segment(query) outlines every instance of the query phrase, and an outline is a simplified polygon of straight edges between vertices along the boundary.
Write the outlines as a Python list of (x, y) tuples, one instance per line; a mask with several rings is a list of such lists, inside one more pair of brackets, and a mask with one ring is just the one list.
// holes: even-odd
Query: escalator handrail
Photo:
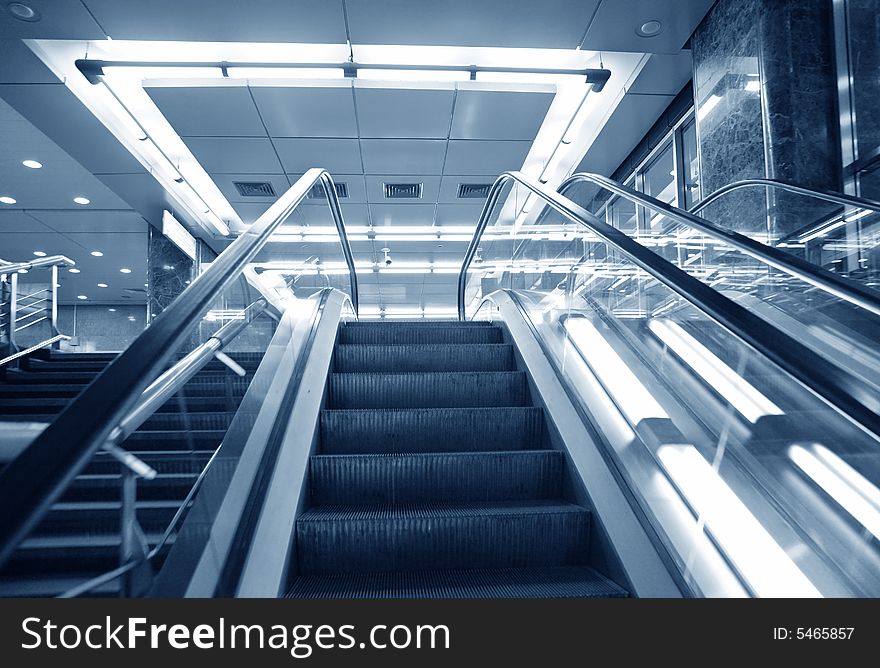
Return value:
[[(597, 174), (582, 172), (572, 175), (559, 186), (558, 192), (563, 195), (574, 183), (589, 182), (639, 205), (660, 213), (673, 220), (733, 247), (769, 266), (806, 282), (847, 302), (880, 316), (880, 294), (856, 281), (841, 276), (777, 248), (770, 246), (718, 225), (698, 216), (693, 212), (683, 210)], [(872, 203), (871, 208), (880, 204)]]
[(839, 204), (880, 212), (880, 202), (873, 200), (829, 191), (813, 189), (790, 183), (773, 179), (761, 178), (750, 178), (732, 182), (720, 188), (704, 198), (689, 209), (690, 213), (696, 214), (730, 192), (747, 187), (770, 187)]
[(880, 416), (865, 405), (857, 396), (863, 389), (861, 382), (851, 374), (833, 364), (800, 342), (649, 249), (616, 228), (612, 227), (559, 193), (533, 181), (519, 172), (504, 172), (494, 183), (465, 256), (458, 280), (458, 299), (459, 319), (466, 320), (465, 291), (468, 271), (493, 209), (505, 185), (510, 182), (521, 184), (567, 219), (588, 229), (628, 257), (632, 262), (668, 287), (752, 349), (778, 366), (808, 390), (835, 408), (855, 425), (880, 440)]
[(5, 510), (0, 516), (0, 565), (5, 561), (107, 440), (112, 431), (135, 406), (145, 389), (162, 371), (193, 329), (228, 285), (237, 280), (246, 266), (266, 244), (276, 229), (282, 225), (318, 182), (324, 187), (350, 273), (352, 304), (357, 314), (357, 282), (354, 264), (332, 177), (325, 169), (313, 168), (308, 171), (264, 213), (238, 237), (163, 311), (150, 324), (125, 351), (112, 361), (0, 475), (0, 506)]

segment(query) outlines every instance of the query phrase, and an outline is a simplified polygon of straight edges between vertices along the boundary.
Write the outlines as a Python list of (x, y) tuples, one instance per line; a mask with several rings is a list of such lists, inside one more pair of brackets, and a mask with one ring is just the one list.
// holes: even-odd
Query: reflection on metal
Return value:
[[(597, 174), (576, 173), (560, 185), (558, 192), (563, 194), (574, 184), (580, 182), (590, 182), (653, 211), (659, 212), (678, 223), (697, 230), (729, 245), (773, 268), (796, 277), (839, 298), (880, 316), (880, 294), (856, 282), (821, 268), (812, 263), (701, 218), (692, 212), (684, 211)], [(822, 197), (880, 211), (880, 203), (831, 193), (820, 193)], [(755, 179), (728, 186), (727, 192), (734, 187), (745, 187), (749, 185), (765, 185), (779, 183), (770, 180)], [(782, 184), (783, 189), (804, 194), (816, 192), (788, 184)], [(702, 200), (693, 210), (698, 211), (711, 202), (721, 190)]]
[(357, 311), (357, 280), (353, 261), (332, 179), (325, 169), (310, 169), (263, 214), (247, 231), (232, 242), (150, 325), (127, 349), (101, 372), (82, 394), (77, 397), (33, 443), (30, 447), (0, 474), (0, 504), (6, 511), (0, 518), (0, 564), (30, 532), (126, 416), (140, 400), (142, 394), (226, 288), (241, 277), (243, 270), (269, 241), (273, 233), (286, 221), (316, 183), (322, 183), (328, 195), (328, 203), (339, 233), (343, 252), (350, 269), (351, 300)]
[(648, 324), (651, 331), (665, 344), (671, 349), (711, 387), (747, 419), (753, 423), (767, 415), (780, 415), (784, 413), (780, 408), (711, 352), (674, 321), (662, 319), (652, 319)]
[(755, 593), (762, 597), (821, 597), (820, 593), (711, 465), (691, 444), (676, 445), (660, 445), (657, 454), (659, 460), (701, 521)]
[(808, 446), (794, 445), (789, 448), (789, 457), (806, 475), (875, 537), (880, 539), (880, 490), (872, 483), (837, 455), (821, 444), (815, 443)]

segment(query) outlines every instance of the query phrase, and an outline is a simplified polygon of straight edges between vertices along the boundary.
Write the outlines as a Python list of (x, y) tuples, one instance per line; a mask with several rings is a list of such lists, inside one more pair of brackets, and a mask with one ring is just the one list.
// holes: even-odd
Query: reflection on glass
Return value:
[(685, 197), (684, 208), (689, 208), (701, 199), (700, 186), (699, 158), (698, 153), (696, 129), (695, 121), (691, 121), (682, 128), (682, 159), (684, 170), (684, 191)]
[[(814, 596), (880, 595), (880, 544), (871, 532), (880, 513), (880, 444), (669, 288), (646, 273), (593, 232), (534, 201), (529, 214), (514, 225), (516, 214), (503, 197), (491, 217), (478, 263), (469, 265), (465, 287), (467, 318), (481, 312), (482, 299), (502, 288), (520, 303), (560, 373), (605, 441), (606, 450), (687, 583), (704, 595)], [(665, 254), (686, 271), (756, 312), (767, 308), (792, 320), (786, 325), (802, 341), (821, 338), (803, 326), (804, 321), (833, 332), (834, 317), (815, 311), (828, 303), (823, 294), (810, 290), (713, 240), (678, 226), (639, 237), (639, 242)], [(860, 355), (842, 354), (867, 370), (878, 356), (868, 350), (869, 333), (862, 331), (849, 342)], [(632, 230), (634, 209), (618, 199), (610, 204), (607, 220), (618, 228)], [(663, 194), (673, 181), (658, 179), (647, 185)]]
[[(646, 168), (644, 172), (644, 192), (666, 203), (675, 204), (677, 199), (676, 192), (676, 178), (673, 149), (673, 145), (670, 141)], [(648, 229), (651, 234), (658, 234), (664, 231), (669, 224), (667, 220), (662, 214), (648, 210), (646, 213)]]

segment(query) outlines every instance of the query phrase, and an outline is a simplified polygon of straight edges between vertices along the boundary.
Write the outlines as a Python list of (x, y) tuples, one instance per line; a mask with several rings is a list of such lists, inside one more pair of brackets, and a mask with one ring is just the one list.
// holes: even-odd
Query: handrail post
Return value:
[[(137, 474), (126, 466), (122, 464), (122, 484), (120, 530), (121, 534), (120, 553), (120, 567), (132, 561), (142, 561), (145, 567), (149, 569), (149, 564), (146, 559), (148, 550), (147, 541), (137, 518), (136, 502), (137, 498)], [(121, 577), (120, 596), (125, 597), (137, 596), (145, 591), (142, 566), (128, 571)]]
[[(54, 336), (59, 334), (58, 327), (58, 293), (59, 279), (58, 265), (56, 264), (51, 266), (50, 305), (50, 322), (51, 334)], [(56, 349), (60, 348), (60, 340), (51, 345)]]
[(15, 353), (17, 349), (15, 342), (16, 320), (17, 315), (18, 283), (18, 273), (12, 273), (10, 279), (9, 317), (7, 325), (7, 337), (9, 352), (11, 354)]

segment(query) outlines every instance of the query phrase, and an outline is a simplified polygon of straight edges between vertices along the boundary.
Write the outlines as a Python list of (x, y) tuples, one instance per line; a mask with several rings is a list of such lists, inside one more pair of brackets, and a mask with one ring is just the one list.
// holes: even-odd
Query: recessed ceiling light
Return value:
[(92, 250), (90, 254), (95, 257), (101, 257), (104, 255), (103, 252), (102, 252), (98, 250)]
[(116, 312), (116, 309), (114, 308), (108, 308), (108, 311), (111, 312)]
[(39, 11), (21, 2), (12, 2), (7, 5), (8, 12), (15, 18), (22, 21), (31, 22), (38, 22), (41, 18)]
[(108, 288), (108, 284), (104, 283), (99, 283), (98, 282), (97, 287), (102, 288)]
[(86, 205), (90, 204), (90, 200), (88, 198), (80, 196), (78, 196), (73, 198), (73, 202), (79, 205)]
[(81, 300), (85, 300), (89, 298), (85, 295), (78, 295), (77, 298)]
[(38, 169), (42, 168), (43, 164), (35, 160), (27, 159), (22, 161), (22, 165), (29, 168), (34, 169)]
[(640, 25), (636, 32), (639, 36), (646, 37), (653, 37), (661, 33), (663, 28), (661, 22), (656, 20), (649, 20)]
[(133, 271), (129, 268), (124, 268), (126, 267), (119, 269), (120, 273), (127, 274), (129, 274)]
[(13, 198), (9, 196), (0, 196), (0, 203), (9, 204), (15, 204), (16, 200)]
[(68, 269), (69, 273), (77, 274), (81, 272), (81, 270), (75, 267), (73, 268)]
[(18, 270), (18, 273), (23, 274), (27, 274), (28, 272), (28, 270), (26, 269), (22, 269)]
[(43, 257), (47, 256), (47, 253), (43, 251), (35, 251), (34, 250), (33, 255), (39, 257)]

